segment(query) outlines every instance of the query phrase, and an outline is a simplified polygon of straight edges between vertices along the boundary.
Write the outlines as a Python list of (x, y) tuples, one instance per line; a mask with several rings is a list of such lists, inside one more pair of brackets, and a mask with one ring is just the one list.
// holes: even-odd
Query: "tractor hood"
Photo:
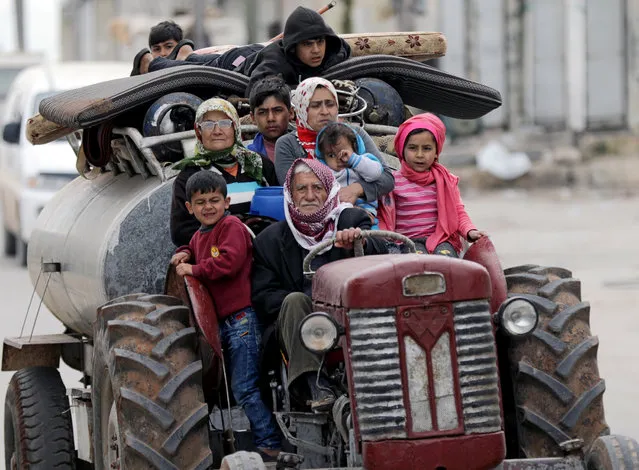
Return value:
[(324, 265), (316, 273), (313, 280), (313, 298), (314, 302), (347, 308), (379, 308), (481, 299), (489, 299), (491, 295), (491, 284), (488, 272), (483, 266), (473, 262), (436, 255), (410, 254), (399, 255), (377, 255), (346, 259)]

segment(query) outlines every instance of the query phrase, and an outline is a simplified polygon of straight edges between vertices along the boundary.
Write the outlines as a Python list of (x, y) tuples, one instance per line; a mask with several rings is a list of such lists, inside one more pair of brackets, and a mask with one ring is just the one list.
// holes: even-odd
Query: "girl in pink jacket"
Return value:
[(423, 245), (428, 253), (439, 254), (456, 257), (462, 249), (461, 236), (472, 243), (488, 234), (475, 228), (466, 211), (462, 202), (458, 187), (458, 177), (452, 174), (438, 162), (445, 140), (446, 127), (438, 117), (430, 113), (424, 113), (413, 117), (405, 121), (399, 128), (394, 141), (395, 151), (401, 162), (401, 170), (394, 172), (395, 182), (394, 190), (380, 200), (379, 220), (380, 229), (394, 231), (408, 237), (417, 242), (418, 248)]

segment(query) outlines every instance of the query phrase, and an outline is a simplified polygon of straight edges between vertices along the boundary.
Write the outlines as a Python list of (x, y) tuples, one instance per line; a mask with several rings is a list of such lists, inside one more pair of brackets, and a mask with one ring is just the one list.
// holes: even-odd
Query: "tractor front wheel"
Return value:
[(516, 295), (526, 298), (535, 305), (539, 314), (539, 323), (532, 335), (522, 339), (512, 338), (509, 342), (508, 355), (512, 379), (518, 431), (519, 456), (531, 458), (560, 456), (564, 455), (563, 444), (569, 445), (573, 439), (582, 439), (586, 454), (598, 437), (610, 433), (605, 421), (602, 398), (606, 383), (600, 378), (597, 363), (598, 338), (591, 333), (589, 321), (590, 305), (581, 300), (581, 285), (579, 280), (572, 278), (571, 271), (561, 268), (526, 265), (504, 270), (509, 296)]

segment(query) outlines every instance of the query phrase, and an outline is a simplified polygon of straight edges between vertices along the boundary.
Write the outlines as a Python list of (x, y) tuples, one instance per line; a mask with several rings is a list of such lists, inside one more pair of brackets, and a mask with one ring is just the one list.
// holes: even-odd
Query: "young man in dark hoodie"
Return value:
[(251, 78), (247, 90), (247, 95), (255, 83), (267, 76), (281, 74), (286, 83), (291, 86), (295, 86), (305, 79), (312, 76), (319, 76), (328, 68), (349, 58), (351, 53), (350, 46), (333, 31), (324, 21), (321, 15), (313, 10), (300, 6), (293, 11), (286, 21), (283, 38), (270, 44), (260, 51), (247, 59), (238, 70)]
[[(286, 21), (283, 38), (264, 47), (260, 43), (231, 49), (220, 56), (213, 54), (206, 55), (190, 54), (184, 61), (165, 58), (157, 58), (150, 63), (148, 70), (153, 71), (180, 65), (204, 65), (237, 71), (251, 77), (246, 92), (247, 97), (255, 83), (270, 75), (281, 75), (286, 83), (293, 87), (308, 77), (319, 76), (328, 68), (349, 58), (351, 54), (351, 47), (327, 25), (320, 14), (313, 10), (300, 6), (293, 11)], [(183, 47), (187, 52), (190, 46), (186, 43)]]

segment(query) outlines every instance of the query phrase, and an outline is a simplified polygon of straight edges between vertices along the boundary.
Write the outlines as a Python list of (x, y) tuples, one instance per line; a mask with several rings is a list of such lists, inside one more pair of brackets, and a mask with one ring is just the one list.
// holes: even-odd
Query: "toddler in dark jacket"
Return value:
[(189, 178), (186, 185), (187, 209), (202, 225), (193, 236), (188, 246), (180, 246), (171, 260), (179, 276), (192, 275), (205, 284), (211, 296), (219, 322), (219, 331), (226, 362), (231, 374), (231, 386), (235, 399), (243, 408), (250, 422), (255, 444), (264, 457), (275, 457), (279, 451), (281, 444), (276, 424), (270, 411), (261, 398), (258, 382), (261, 335), (259, 324), (251, 303), (250, 275), (252, 262), (252, 241), (248, 230), (239, 219), (227, 213), (230, 203), (224, 178), (210, 171), (199, 171)]

